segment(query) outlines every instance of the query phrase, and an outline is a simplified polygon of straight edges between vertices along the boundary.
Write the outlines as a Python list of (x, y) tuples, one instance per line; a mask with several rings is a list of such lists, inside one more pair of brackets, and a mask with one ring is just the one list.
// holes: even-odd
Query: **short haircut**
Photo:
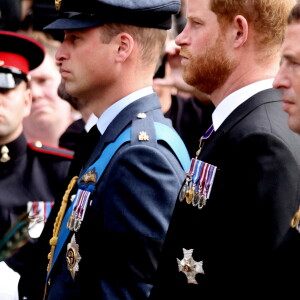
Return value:
[(212, 11), (217, 15), (219, 23), (224, 27), (232, 22), (235, 16), (240, 15), (244, 16), (257, 34), (255, 36), (256, 49), (260, 51), (264, 51), (267, 53), (272, 53), (279, 48), (284, 38), (284, 34), (288, 15), (295, 4), (295, 0), (239, 0), (241, 1), (233, 0), (211, 0), (210, 3)]

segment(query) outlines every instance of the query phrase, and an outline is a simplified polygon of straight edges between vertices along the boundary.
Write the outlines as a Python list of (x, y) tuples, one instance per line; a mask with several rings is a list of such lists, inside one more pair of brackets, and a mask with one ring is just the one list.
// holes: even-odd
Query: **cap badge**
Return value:
[(183, 250), (184, 256), (182, 260), (177, 259), (178, 266), (179, 272), (183, 272), (186, 276), (189, 284), (198, 284), (195, 278), (196, 275), (200, 273), (200, 274), (204, 274), (203, 266), (203, 262), (202, 261), (198, 262), (194, 260), (192, 256), (193, 252), (194, 249), (188, 249), (188, 250), (183, 248)]
[(74, 281), (76, 273), (77, 272), (79, 271), (79, 263), (81, 259), (81, 257), (79, 253), (79, 246), (76, 242), (75, 235), (74, 233), (69, 244), (68, 242), (67, 249), (66, 257), (67, 263), (67, 267), (70, 272), (73, 279)]
[(55, 6), (56, 10), (60, 10), (61, 6), (61, 4), (62, 0), (55, 0)]

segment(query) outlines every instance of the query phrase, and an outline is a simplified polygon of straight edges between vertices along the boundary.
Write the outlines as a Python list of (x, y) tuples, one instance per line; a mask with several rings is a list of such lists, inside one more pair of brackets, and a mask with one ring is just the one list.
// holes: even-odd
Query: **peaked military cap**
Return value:
[(141, 27), (146, 27), (164, 29), (166, 30), (171, 28), (171, 18), (172, 14), (177, 14), (180, 10), (181, 4), (181, 0), (55, 0), (56, 9), (59, 11), (58, 19), (53, 22), (44, 28), (46, 30), (67, 30), (88, 28), (102, 25), (106, 23), (114, 22), (118, 23), (134, 25)]
[(21, 79), (27, 81), (27, 76), (29, 71), (35, 68), (41, 64), (44, 58), (45, 54), (44, 47), (37, 42), (33, 39), (21, 34), (15, 32), (7, 31), (0, 31), (0, 88), (11, 89), (17, 86), (20, 82)]

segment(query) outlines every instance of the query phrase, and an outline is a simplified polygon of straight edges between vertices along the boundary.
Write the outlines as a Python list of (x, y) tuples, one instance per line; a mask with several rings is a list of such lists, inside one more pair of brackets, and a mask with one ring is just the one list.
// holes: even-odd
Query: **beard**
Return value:
[(186, 53), (189, 59), (189, 63), (183, 66), (183, 78), (185, 82), (203, 92), (209, 95), (224, 84), (227, 79), (232, 72), (234, 68), (234, 64), (233, 62), (226, 53), (221, 36), (219, 36), (215, 44), (206, 50), (204, 54), (198, 55), (193, 56), (189, 51), (183, 49), (182, 54)]

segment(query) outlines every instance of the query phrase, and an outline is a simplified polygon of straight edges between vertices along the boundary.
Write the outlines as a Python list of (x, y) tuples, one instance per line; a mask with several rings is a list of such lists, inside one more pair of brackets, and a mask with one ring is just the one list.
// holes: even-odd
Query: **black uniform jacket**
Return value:
[[(57, 193), (61, 193), (62, 183), (66, 176), (73, 156), (73, 152), (65, 149), (49, 147), (44, 145), (40, 142), (28, 144), (23, 134), (14, 141), (6, 145), (8, 151), (9, 160), (5, 162), (0, 162), (0, 240), (5, 236), (9, 231), (27, 212), (31, 212), (31, 216), (47, 217), (50, 212), (53, 201), (55, 200)], [(11, 240), (15, 242), (13, 235)]]
[[(282, 111), (281, 95), (279, 91), (271, 89), (256, 94), (234, 110), (212, 136), (204, 142), (204, 147), (198, 159), (218, 167), (208, 202), (201, 210), (185, 201), (177, 201), (158, 270), (158, 276), (151, 295), (151, 300), (182, 299), (254, 299), (262, 296), (268, 299), (289, 295), (295, 298), (299, 297), (300, 261), (300, 233), (289, 225), (293, 216), (299, 207), (300, 199), (299, 189), (300, 175), (300, 137), (289, 129), (287, 123), (287, 114)], [(184, 257), (183, 250), (193, 249), (192, 258), (185, 266), (184, 273), (179, 267)], [(188, 284), (186, 273), (195, 278), (196, 282)], [(194, 268), (202, 264), (203, 270)]]

